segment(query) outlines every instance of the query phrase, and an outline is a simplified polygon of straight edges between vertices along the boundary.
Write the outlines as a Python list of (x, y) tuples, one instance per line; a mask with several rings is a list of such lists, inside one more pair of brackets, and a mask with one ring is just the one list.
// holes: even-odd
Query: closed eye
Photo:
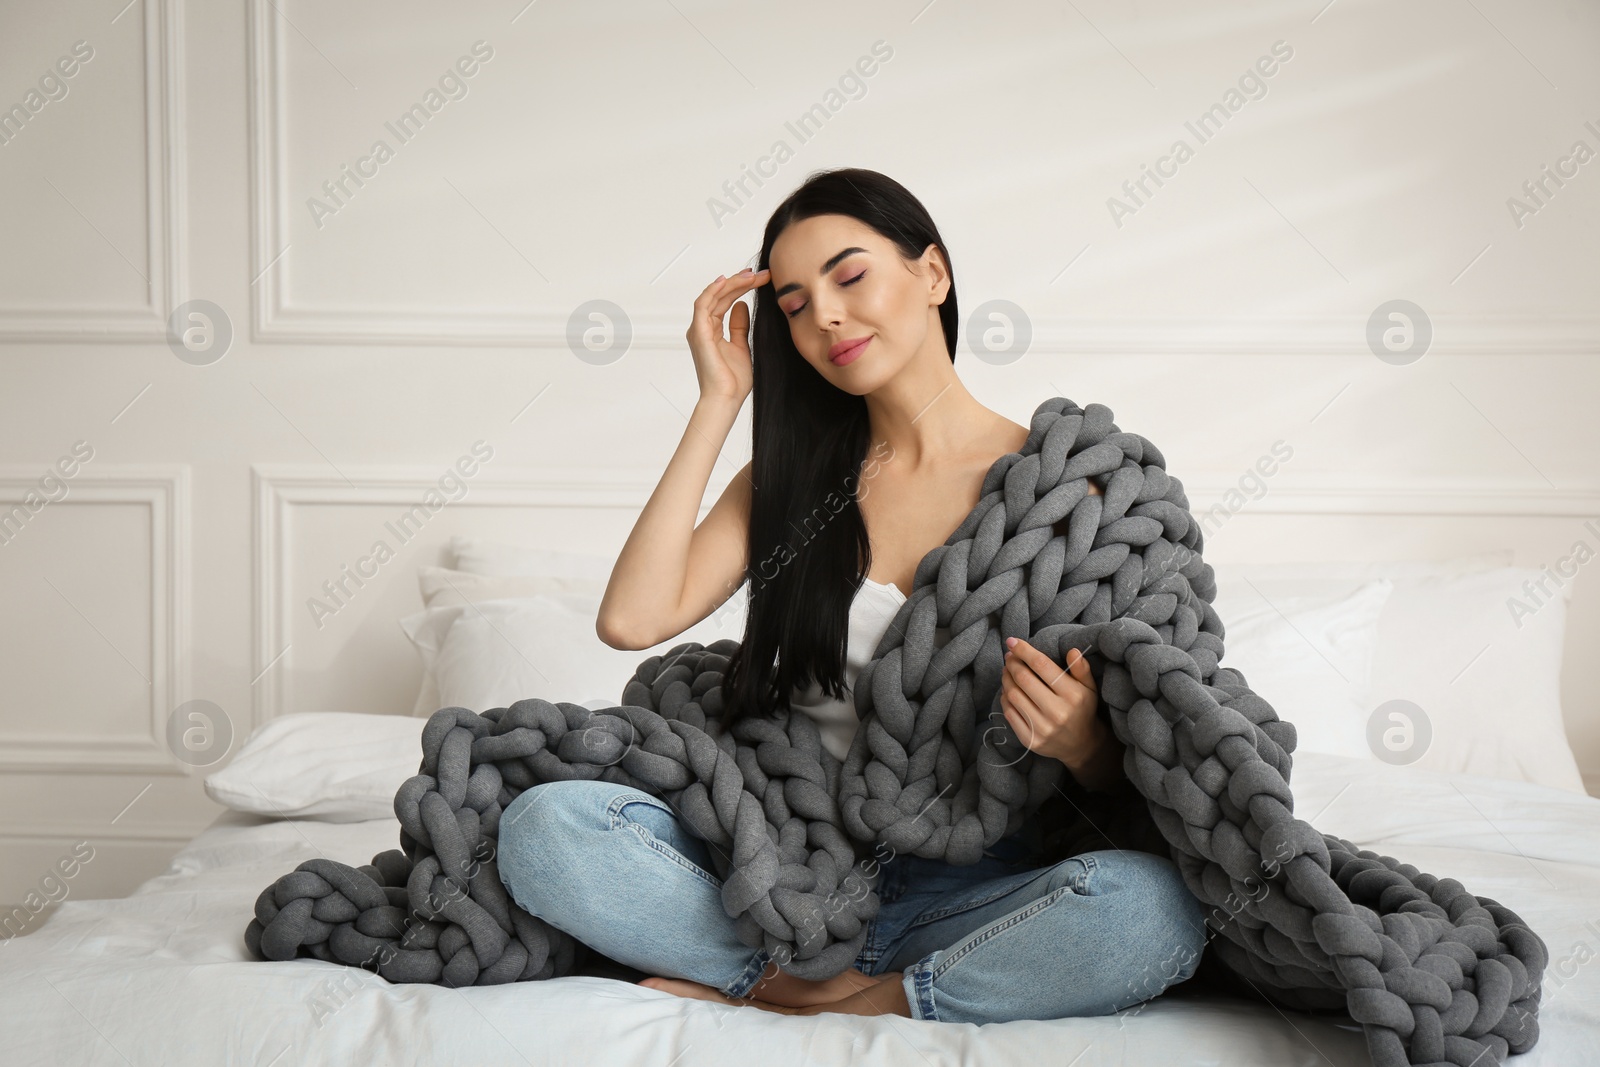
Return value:
[[(841, 287), (847, 287), (854, 284), (860, 280), (868, 272), (864, 271), (859, 274), (851, 278), (840, 283)], [(787, 317), (792, 318), (799, 314), (807, 305), (803, 303), (791, 311), (787, 312)]]

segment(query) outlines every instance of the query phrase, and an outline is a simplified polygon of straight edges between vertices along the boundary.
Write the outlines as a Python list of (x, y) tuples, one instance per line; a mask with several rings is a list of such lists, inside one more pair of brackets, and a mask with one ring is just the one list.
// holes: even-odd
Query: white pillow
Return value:
[(480, 712), (493, 707), (506, 707), (520, 699), (537, 696), (553, 702), (604, 701), (603, 707), (619, 704), (623, 688), (639, 662), (649, 653), (612, 649), (594, 636), (594, 615), (549, 596), (537, 596), (486, 601), (460, 614), (449, 627), (434, 665), (440, 706), (462, 706)]
[[(556, 594), (591, 593), (597, 602), (603, 597), (615, 559), (608, 555), (512, 545), (461, 534), (451, 536), (445, 548), (451, 567), (420, 567), (419, 582), (425, 608), (547, 593)], [(443, 705), (433, 664), (455, 614), (425, 620), (416, 615), (400, 621), (423, 659), (424, 671), (411, 714), (425, 717)]]
[(1273, 706), (1280, 718), (1293, 723), (1297, 732), (1296, 750), (1371, 758), (1365, 730), (1370, 713), (1372, 667), (1377, 643), (1377, 622), (1394, 585), (1388, 578), (1365, 582), (1345, 596), (1298, 596), (1280, 592), (1266, 595), (1251, 586), (1220, 588), (1214, 605), (1224, 624), (1224, 653), (1220, 665), (1241, 671), (1251, 688)]
[(447, 552), (452, 556), (454, 569), (480, 575), (501, 576), (544, 576), (591, 584), (598, 582), (602, 590), (608, 582), (616, 557), (600, 554), (520, 546), (494, 542), (459, 534), (452, 536), (447, 545)]
[(594, 630), (601, 596), (572, 593), (500, 598), (463, 606), (434, 607), (399, 620), (424, 661), (425, 681), (413, 714), (426, 717), (441, 707), (459, 706), (480, 712), (528, 697), (600, 707), (616, 706), (640, 661), (690, 640), (707, 645), (724, 638), (741, 639), (744, 626), (746, 596), (742, 590), (731, 597), (727, 606), (678, 635), (645, 650), (616, 650), (604, 644)]
[(311, 712), (279, 716), (256, 728), (226, 766), (204, 778), (204, 790), (214, 800), (233, 810), (272, 817), (318, 819), (331, 822), (352, 822), (394, 818), (393, 797), (402, 783), (420, 771), (422, 720), (405, 716), (340, 712)]
[(1263, 581), (1293, 585), (1302, 595), (1338, 587), (1348, 591), (1363, 582), (1387, 577), (1399, 584), (1409, 580), (1455, 576), (1506, 567), (1513, 565), (1513, 551), (1505, 549), (1435, 560), (1332, 561), (1325, 560), (1266, 563), (1226, 563), (1214, 565), (1219, 582), (1226, 578), (1235, 582), (1246, 576), (1260, 585)]
[(425, 607), (462, 606), (486, 600), (544, 594), (579, 594), (596, 598), (603, 598), (606, 582), (584, 577), (556, 576), (509, 576), (489, 575), (433, 566), (425, 566), (418, 569), (419, 590)]
[(1428, 720), (1432, 736), (1415, 766), (1447, 773), (1465, 773), (1533, 782), (1585, 794), (1581, 773), (1566, 736), (1560, 698), (1560, 682), (1570, 586), (1533, 613), (1515, 621), (1507, 605), (1512, 596), (1526, 600), (1522, 583), (1543, 577), (1539, 569), (1510, 567), (1444, 580), (1421, 580), (1412, 596), (1380, 620), (1379, 643), (1394, 652), (1375, 675), (1375, 697), (1380, 701), (1399, 698), (1416, 704)]
[[(423, 674), (411, 715), (427, 717), (439, 708), (453, 705), (441, 699), (436, 672), (437, 660), (451, 626), (465, 612), (478, 611), (478, 606), (493, 600), (539, 595), (547, 596), (579, 612), (590, 611), (589, 630), (592, 634), (603, 589), (534, 577), (493, 577), (434, 567), (419, 568), (419, 584), (426, 610), (399, 619), (399, 625), (417, 651), (422, 662)], [(595, 694), (580, 698), (570, 695), (560, 698), (581, 703)]]
[(1421, 708), (1431, 735), (1414, 765), (1442, 773), (1468, 773), (1528, 781), (1582, 793), (1582, 779), (1565, 733), (1559, 696), (1561, 652), (1565, 637), (1566, 596), (1548, 602), (1518, 628), (1506, 607), (1508, 598), (1521, 595), (1521, 584), (1541, 572), (1510, 566), (1510, 550), (1435, 562), (1217, 564), (1218, 602), (1245, 602), (1252, 594), (1242, 580), (1248, 576), (1266, 596), (1336, 595), (1378, 575), (1392, 577), (1396, 586), (1379, 618), (1377, 652), (1373, 664), (1371, 714), (1389, 700), (1408, 700)]

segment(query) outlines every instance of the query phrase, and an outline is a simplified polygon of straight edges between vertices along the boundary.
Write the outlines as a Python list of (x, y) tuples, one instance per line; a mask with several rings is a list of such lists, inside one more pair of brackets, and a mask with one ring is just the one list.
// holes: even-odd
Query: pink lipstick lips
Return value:
[(871, 338), (870, 336), (849, 341), (841, 342), (833, 347), (830, 353), (830, 361), (837, 366), (844, 366), (856, 360), (864, 351)]

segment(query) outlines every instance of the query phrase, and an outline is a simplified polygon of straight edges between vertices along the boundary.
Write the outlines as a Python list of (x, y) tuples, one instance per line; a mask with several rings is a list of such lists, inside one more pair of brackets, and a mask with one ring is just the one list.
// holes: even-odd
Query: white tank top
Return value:
[[(900, 607), (908, 599), (897, 586), (864, 579), (851, 605), (844, 674), (846, 697), (841, 700), (824, 697), (820, 684), (813, 680), (808, 687), (791, 695), (791, 708), (804, 712), (817, 723), (823, 747), (842, 762), (845, 758), (859, 726), (854, 703), (854, 684), (860, 672), (871, 659), (879, 643)], [(948, 638), (947, 629), (940, 627), (936, 635), (936, 646)]]

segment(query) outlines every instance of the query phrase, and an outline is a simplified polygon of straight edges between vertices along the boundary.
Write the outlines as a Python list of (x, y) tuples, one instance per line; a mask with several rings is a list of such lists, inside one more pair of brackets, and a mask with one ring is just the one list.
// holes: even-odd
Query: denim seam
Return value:
[(620, 812), (623, 807), (630, 803), (653, 803), (659, 801), (656, 797), (640, 792), (618, 794), (608, 805), (607, 813), (611, 829), (617, 829), (621, 821)]
[[(641, 841), (665, 857), (715, 888), (720, 888), (721, 883), (657, 838), (644, 826), (627, 819), (621, 815), (621, 809), (630, 803), (654, 803), (660, 800), (642, 792), (618, 794), (607, 807), (608, 827), (614, 831), (625, 827), (635, 832)], [(764, 948), (756, 951), (739, 976), (732, 983), (721, 990), (724, 995), (743, 1000), (761, 978), (772, 957)]]
[(1069, 887), (1063, 887), (1038, 900), (1032, 906), (993, 926), (986, 929), (963, 945), (960, 949), (946, 956), (930, 974), (930, 980), (943, 975), (953, 965), (978, 946), (994, 936), (1014, 926), (1038, 913), (1071, 891)]
[(662, 842), (645, 827), (630, 823), (630, 829), (634, 830), (645, 844), (715, 889), (721, 889), (721, 883), (709, 875), (696, 865), (689, 861), (669, 845)]
[[(912, 924), (913, 928), (931, 922), (989, 903), (1013, 891), (1019, 887), (1012, 887), (979, 900), (966, 900), (935, 912), (924, 913)], [(1070, 858), (1081, 861), (1085, 868), (1083, 875), (1072, 884), (1073, 892), (1082, 893), (1097, 865), (1093, 856), (1082, 855)]]
[(1015, 890), (1016, 886), (1007, 889), (999, 890), (988, 896), (978, 899), (964, 899), (960, 902), (935, 911), (925, 912), (918, 916), (912, 927), (923, 925), (991, 902)]
[(757, 951), (738, 978), (731, 984), (720, 991), (725, 995), (737, 999), (745, 999), (763, 975), (772, 956), (763, 948)]
[(875, 965), (883, 952), (883, 946), (878, 944), (880, 929), (879, 921), (875, 918), (867, 920), (866, 927), (866, 936), (856, 962), (867, 964), (869, 968)]
[(657, 838), (645, 826), (635, 823), (621, 815), (621, 808), (630, 803), (638, 803), (643, 795), (621, 794), (608, 805), (608, 815), (611, 831), (626, 827), (634, 832), (643, 843), (680, 867), (704, 881), (713, 888), (720, 889), (721, 883)]
[(924, 960), (915, 965), (907, 971), (903, 980), (910, 983), (911, 989), (907, 990), (909, 1003), (918, 1019), (924, 1021), (939, 1021), (932, 989), (933, 976), (930, 968), (926, 966)]

